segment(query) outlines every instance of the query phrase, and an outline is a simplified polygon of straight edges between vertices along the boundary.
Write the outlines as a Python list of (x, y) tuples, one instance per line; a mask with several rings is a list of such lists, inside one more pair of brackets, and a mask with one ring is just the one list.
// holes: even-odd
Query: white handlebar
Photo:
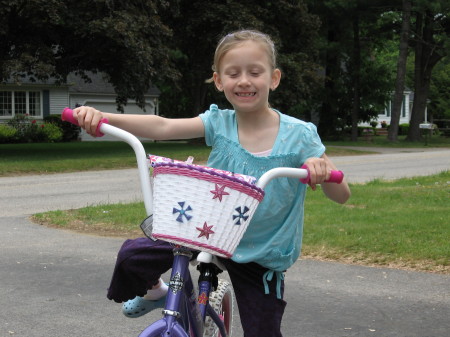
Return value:
[[(153, 212), (152, 187), (150, 183), (150, 178), (148, 170), (149, 168), (146, 153), (144, 147), (137, 137), (128, 132), (103, 122), (99, 129), (102, 133), (113, 136), (129, 144), (133, 149), (135, 153), (139, 171), (140, 181), (146, 212), (149, 217)], [(280, 177), (298, 178), (299, 179), (308, 177), (308, 173), (307, 169), (283, 167), (275, 168), (268, 171), (262, 175), (256, 184), (260, 188), (264, 189), (270, 180)]]
[(309, 174), (306, 169), (297, 168), (283, 167), (279, 167), (270, 170), (264, 173), (259, 179), (256, 184), (260, 188), (264, 189), (270, 180), (280, 177), (298, 178), (299, 179), (303, 178), (307, 178)]
[(152, 187), (150, 182), (149, 167), (145, 150), (142, 144), (137, 137), (128, 132), (121, 129), (105, 123), (103, 123), (99, 129), (102, 133), (113, 136), (129, 144), (133, 149), (135, 153), (139, 172), (141, 188), (143, 195), (144, 203), (147, 215), (150, 216), (153, 212), (153, 206)]

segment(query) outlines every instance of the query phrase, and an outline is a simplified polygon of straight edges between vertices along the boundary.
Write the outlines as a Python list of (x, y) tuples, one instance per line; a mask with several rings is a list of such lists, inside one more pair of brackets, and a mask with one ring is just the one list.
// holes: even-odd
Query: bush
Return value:
[(56, 124), (47, 122), (42, 124), (31, 118), (28, 115), (18, 114), (6, 123), (2, 129), (2, 135), (0, 138), (0, 143), (14, 143), (41, 142), (60, 142), (63, 138), (63, 130)]
[(15, 142), (16, 139), (17, 131), (16, 129), (8, 125), (4, 124), (0, 124), (0, 143), (11, 143)]
[(404, 124), (400, 124), (399, 126), (398, 135), (407, 135), (409, 130), (409, 124), (405, 123)]
[(51, 123), (57, 125), (62, 131), (63, 132), (62, 141), (71, 141), (78, 140), (81, 130), (81, 128), (70, 123), (62, 121), (60, 115), (51, 115), (44, 117), (44, 122), (49, 123)]
[(45, 141), (50, 142), (60, 142), (63, 138), (63, 130), (59, 127), (56, 125), (52, 123), (44, 123), (41, 128), (41, 131), (44, 136)]
[(26, 139), (26, 135), (28, 132), (29, 127), (30, 129), (30, 121), (28, 115), (22, 114), (16, 114), (12, 119), (7, 122), (7, 126), (8, 125), (16, 130), (16, 134), (15, 136), (18, 142), (22, 142), (23, 139)]

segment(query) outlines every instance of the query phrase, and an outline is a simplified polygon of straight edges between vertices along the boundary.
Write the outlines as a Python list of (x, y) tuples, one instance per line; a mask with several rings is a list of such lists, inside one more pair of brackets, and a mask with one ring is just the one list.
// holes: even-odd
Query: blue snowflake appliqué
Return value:
[(191, 205), (190, 207), (189, 205), (185, 208), (184, 209), (185, 203), (186, 202), (178, 202), (179, 206), (180, 204), (180, 209), (174, 208), (173, 209), (173, 214), (179, 213), (178, 218), (177, 216), (176, 221), (183, 223), (183, 217), (185, 217), (188, 222), (192, 217), (191, 215), (187, 214), (188, 211), (192, 211)]
[[(238, 207), (234, 210), (236, 210), (238, 214), (237, 215), (233, 215), (233, 221), (235, 221), (235, 225), (241, 225), (241, 219), (243, 222), (246, 221), (249, 217), (250, 216), (246, 215), (250, 209), (246, 206), (243, 207), (245, 208)], [(237, 220), (237, 221), (234, 220), (238, 219)]]

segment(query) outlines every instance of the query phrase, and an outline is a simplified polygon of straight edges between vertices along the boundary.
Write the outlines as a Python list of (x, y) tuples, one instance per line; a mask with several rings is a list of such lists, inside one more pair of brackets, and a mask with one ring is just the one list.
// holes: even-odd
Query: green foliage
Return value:
[(450, 91), (447, 89), (450, 88), (450, 55), (445, 58), (438, 64), (436, 66), (433, 71), (433, 75), (431, 81), (429, 102), (428, 107), (428, 111), (431, 116), (435, 119), (450, 119)]
[[(315, 95), (314, 100), (320, 112), (319, 134), (324, 138), (331, 138), (337, 133), (336, 126), (342, 129), (342, 121), (347, 126), (352, 126), (353, 119), (367, 122), (375, 117), (382, 111), (390, 93), (393, 89), (393, 70), (396, 64), (384, 56), (385, 52), (384, 42), (392, 36), (392, 21), (382, 20), (382, 14), (391, 10), (399, 4), (385, 1), (381, 6), (380, 1), (350, 1), (332, 0), (320, 2), (310, 0), (308, 3), (313, 14), (318, 14), (323, 24), (320, 33), (322, 62), (325, 76), (323, 89)], [(357, 115), (352, 117), (354, 110)], [(391, 28), (386, 28), (388, 22)], [(356, 94), (359, 102), (355, 100)]]
[(257, 29), (271, 35), (277, 45), (279, 53), (278, 63), (284, 75), (280, 86), (271, 97), (271, 105), (286, 113), (290, 107), (310, 97), (319, 84), (317, 58), (317, 33), (320, 23), (317, 16), (308, 13), (303, 1), (289, 1), (285, 0), (268, 2), (252, 0), (247, 2), (214, 0), (208, 1), (198, 1), (182, 0), (177, 2), (178, 6), (173, 15), (168, 15), (165, 20), (173, 30), (173, 37), (170, 41), (172, 61), (183, 76), (174, 84), (157, 85), (162, 89), (161, 102), (161, 113), (169, 117), (194, 116), (208, 108), (211, 103), (217, 103), (225, 107), (227, 104), (223, 94), (217, 92), (212, 84), (206, 84), (205, 80), (212, 77), (211, 67), (213, 60), (214, 48), (221, 37), (229, 32), (241, 29)]
[(48, 142), (60, 142), (63, 138), (63, 131), (56, 124), (48, 123), (39, 123), (34, 119), (30, 118), (30, 116), (23, 114), (16, 114), (12, 119), (7, 122), (7, 125), (3, 126), (2, 136), (0, 136), (0, 143), (25, 143)]
[(63, 122), (61, 119), (61, 115), (51, 115), (44, 117), (44, 122), (56, 125), (57, 126), (62, 130), (62, 137), (61, 141), (74, 141), (78, 140), (80, 135), (81, 129), (80, 127), (73, 124), (67, 122)]
[(16, 135), (17, 139), (25, 139), (26, 135), (30, 132), (28, 130), (30, 129), (31, 125), (31, 121), (27, 115), (23, 114), (16, 114), (12, 119), (8, 120), (7, 125), (8, 125), (16, 130)]
[[(227, 1), (220, 0), (198, 1), (185, 0), (169, 1), (71, 1), (49, 0), (19, 1), (5, 0), (0, 8), (0, 82), (16, 82), (46, 80), (63, 84), (68, 73), (76, 72), (87, 81), (89, 72), (104, 72), (118, 93), (117, 102), (121, 110), (128, 99), (136, 99), (140, 105), (151, 83), (155, 84), (162, 90), (160, 112), (167, 117), (193, 117), (213, 103), (227, 106), (224, 96), (204, 81), (211, 76), (211, 66), (215, 44), (224, 33), (243, 28), (259, 29), (270, 34), (277, 44), (279, 53), (278, 61), (283, 74), (280, 86), (270, 97), (271, 105), (286, 113), (316, 122), (320, 119), (319, 131), (322, 136), (333, 135), (351, 125), (351, 112), (357, 110), (358, 121), (369, 121), (382, 110), (394, 87), (401, 15), (401, 1), (376, 0), (358, 1), (333, 0)], [(448, 61), (445, 57), (450, 49), (449, 28), (449, 1), (415, 1), (411, 28), (421, 19), (431, 23), (430, 32), (414, 31), (410, 41), (412, 47), (426, 38), (424, 59), (416, 73), (421, 74), (425, 65), (434, 66), (436, 58), (442, 58), (433, 71), (429, 107), (430, 115), (440, 118), (449, 118), (448, 75)], [(65, 126), (63, 140), (78, 138), (77, 130), (67, 130)], [(411, 90), (419, 80), (414, 79), (408, 83)], [(410, 56), (409, 73), (413, 73), (414, 65)], [(357, 31), (360, 39), (355, 39)]]
[(403, 123), (405, 124), (400, 124), (399, 127), (398, 134), (401, 135), (407, 135), (409, 130), (409, 124), (407, 123)]
[(60, 142), (63, 138), (63, 132), (61, 128), (54, 124), (50, 123), (43, 123), (41, 127), (41, 131), (43, 134), (45, 141), (52, 142)]
[(9, 125), (4, 124), (0, 124), (0, 144), (3, 143), (12, 143), (16, 139), (17, 131), (16, 129)]
[(119, 109), (123, 106), (129, 98), (136, 99), (139, 104), (143, 105), (144, 95), (148, 90), (152, 80), (173, 78), (178, 74), (169, 61), (167, 42), (171, 37), (171, 30), (160, 20), (163, 12), (170, 9), (167, 1), (120, 1), (98, 0), (94, 2), (87, 1), (37, 0), (35, 1), (2, 1), (0, 8), (0, 81), (12, 80), (19, 83), (27, 76), (33, 81), (54, 79), (58, 82), (64, 82), (68, 73), (77, 72), (88, 80), (87, 71), (102, 72), (107, 74), (118, 95)]

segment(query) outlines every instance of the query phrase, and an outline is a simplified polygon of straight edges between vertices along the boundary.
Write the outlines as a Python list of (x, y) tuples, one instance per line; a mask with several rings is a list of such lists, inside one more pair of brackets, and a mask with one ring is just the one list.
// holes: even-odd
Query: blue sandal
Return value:
[(164, 306), (166, 297), (165, 296), (160, 299), (155, 301), (151, 300), (147, 300), (142, 297), (137, 296), (133, 299), (123, 303), (122, 310), (123, 314), (128, 317), (132, 318), (136, 318), (144, 315), (156, 308), (163, 308)]

